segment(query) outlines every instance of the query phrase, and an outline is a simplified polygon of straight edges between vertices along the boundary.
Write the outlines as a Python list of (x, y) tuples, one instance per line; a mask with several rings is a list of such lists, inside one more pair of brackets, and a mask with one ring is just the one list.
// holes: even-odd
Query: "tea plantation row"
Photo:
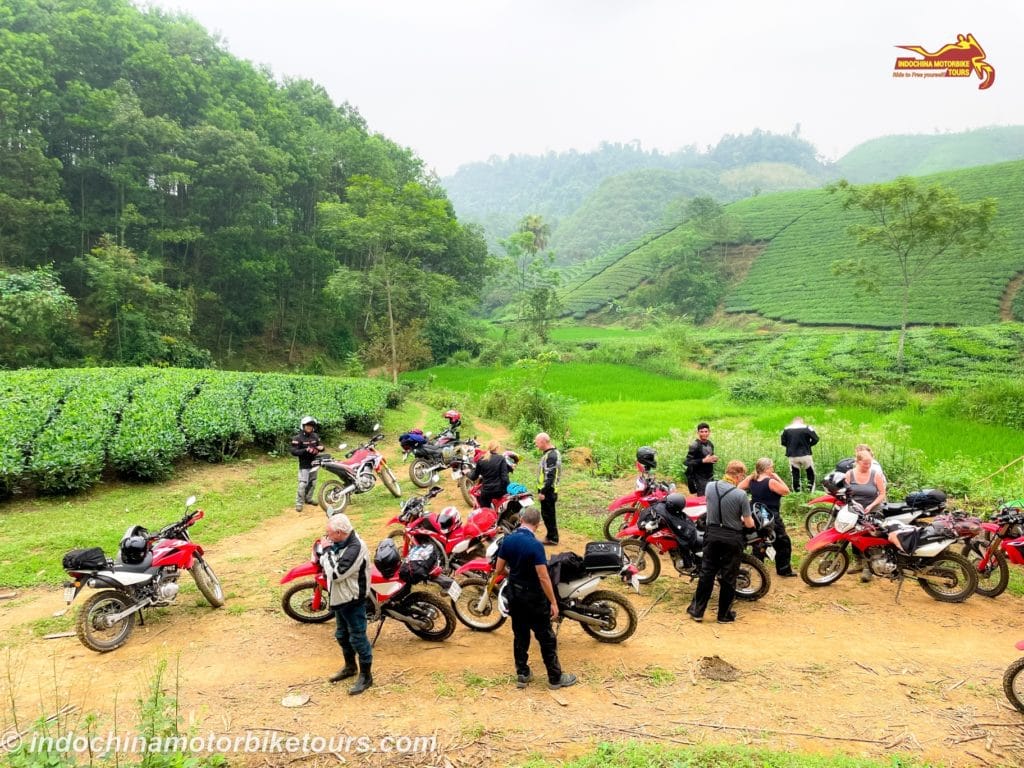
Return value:
[(106, 467), (128, 478), (151, 480), (169, 477), (175, 460), (187, 455), (206, 461), (218, 461), (235, 453), (242, 444), (253, 443), (269, 448), (296, 429), (300, 417), (309, 412), (326, 428), (370, 429), (395, 393), (393, 386), (379, 381), (183, 369), (105, 368), (0, 372), (0, 496), (29, 485), (47, 494), (79, 491), (97, 482)]

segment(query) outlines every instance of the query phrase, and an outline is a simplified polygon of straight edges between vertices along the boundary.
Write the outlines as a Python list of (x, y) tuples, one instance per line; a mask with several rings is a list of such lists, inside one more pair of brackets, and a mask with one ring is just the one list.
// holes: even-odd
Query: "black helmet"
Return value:
[(834, 471), (827, 474), (822, 481), (823, 486), (830, 494), (834, 495), (844, 490), (846, 486), (846, 477), (844, 472), (840, 471)]
[(146, 556), (148, 541), (146, 537), (141, 535), (133, 535), (123, 539), (120, 544), (120, 555), (122, 563), (130, 565), (136, 565), (143, 562)]
[(397, 547), (392, 539), (388, 538), (381, 541), (376, 548), (374, 559), (374, 565), (383, 577), (391, 579), (397, 571), (401, 563), (402, 558), (398, 551)]
[(649, 446), (643, 446), (638, 448), (636, 454), (636, 459), (638, 463), (648, 470), (654, 470), (657, 466), (656, 457), (656, 453), (655, 449)]
[(671, 493), (665, 497), (664, 502), (666, 509), (673, 514), (681, 514), (686, 506), (686, 496), (681, 493)]

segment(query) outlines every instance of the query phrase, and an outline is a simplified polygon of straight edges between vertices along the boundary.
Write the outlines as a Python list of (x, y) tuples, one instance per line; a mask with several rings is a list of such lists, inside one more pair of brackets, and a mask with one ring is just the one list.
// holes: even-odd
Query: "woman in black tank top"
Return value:
[[(797, 575), (792, 569), (791, 561), (792, 555), (792, 543), (786, 531), (784, 522), (781, 516), (781, 499), (790, 492), (788, 487), (775, 472), (772, 460), (768, 458), (761, 458), (756, 462), (755, 471), (738, 484), (738, 488), (749, 491), (753, 504), (761, 503), (772, 513), (775, 536), (775, 563), (777, 574), (783, 577), (793, 577)], [(764, 562), (766, 555), (766, 551), (754, 548), (753, 555)]]

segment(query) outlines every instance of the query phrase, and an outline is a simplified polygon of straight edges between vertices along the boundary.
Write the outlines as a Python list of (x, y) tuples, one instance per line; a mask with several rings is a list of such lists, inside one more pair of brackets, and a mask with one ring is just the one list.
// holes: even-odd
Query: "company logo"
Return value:
[(983, 90), (992, 86), (995, 78), (995, 71), (993, 66), (985, 61), (987, 55), (970, 32), (968, 35), (958, 34), (956, 42), (945, 45), (935, 52), (930, 52), (918, 45), (901, 45), (896, 47), (918, 54), (921, 58), (907, 57), (896, 57), (893, 77), (968, 77), (975, 73), (981, 81), (978, 89)]

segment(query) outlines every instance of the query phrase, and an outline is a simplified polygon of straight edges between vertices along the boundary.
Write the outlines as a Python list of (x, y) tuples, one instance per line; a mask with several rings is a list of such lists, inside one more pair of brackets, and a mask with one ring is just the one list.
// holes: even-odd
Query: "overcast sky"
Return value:
[[(802, 136), (833, 160), (863, 140), (886, 134), (958, 130), (995, 124), (1024, 124), (1024, 4), (1011, 0), (932, 0), (925, 2), (822, 0), (719, 0), (715, 3), (672, 0), (159, 0), (156, 5), (190, 14), (211, 31), (222, 36), (231, 53), (271, 68), (277, 77), (305, 77), (322, 84), (336, 101), (354, 104), (373, 129), (412, 149), (441, 175), (451, 174), (462, 163), (503, 155), (593, 148), (602, 141), (639, 142), (645, 147), (671, 151), (690, 144), (713, 145), (725, 133), (746, 133), (755, 128), (788, 133), (799, 123)], [(973, 33), (996, 72), (993, 87), (979, 92), (977, 79), (895, 79), (892, 75), (898, 45), (920, 45), (933, 52), (960, 34)]]

